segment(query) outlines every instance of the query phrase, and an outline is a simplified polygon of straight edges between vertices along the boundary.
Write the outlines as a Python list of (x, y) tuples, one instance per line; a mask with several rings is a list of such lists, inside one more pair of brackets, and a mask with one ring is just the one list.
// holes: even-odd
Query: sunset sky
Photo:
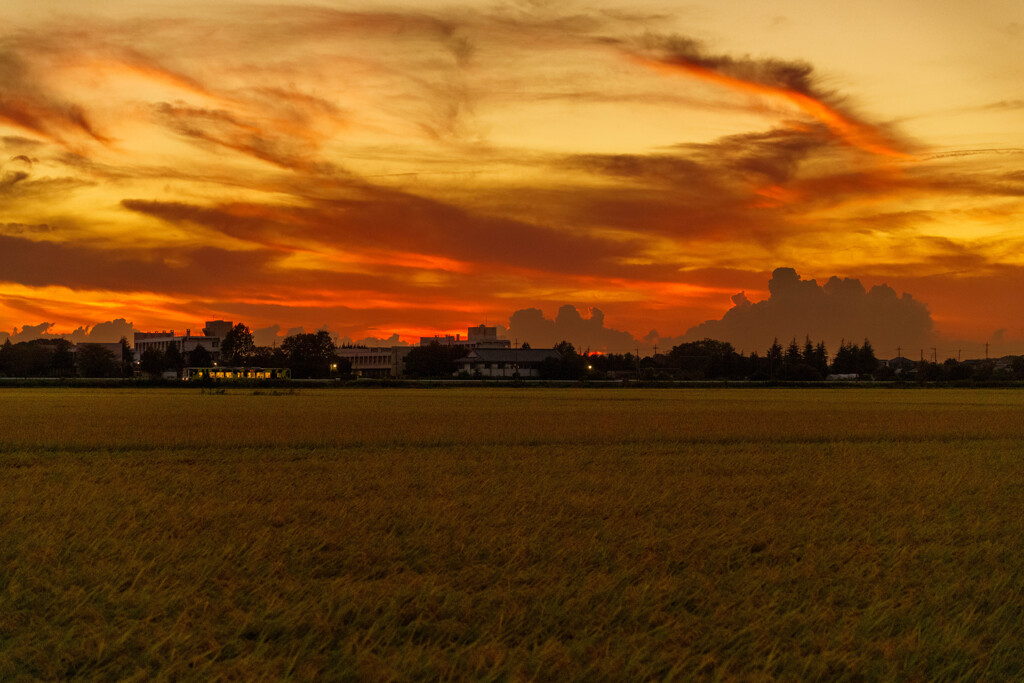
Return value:
[(561, 305), (601, 309), (606, 325), (642, 338), (652, 329), (671, 336), (726, 313), (741, 290), (751, 302), (766, 298), (773, 269), (794, 267), (803, 278), (858, 278), (867, 287), (883, 283), (928, 305), (936, 331), (959, 340), (1024, 340), (1024, 3), (1017, 0), (825, 3), (811, 0), (666, 2), (301, 3), (5, 0), (0, 9), (0, 331), (51, 321), (58, 333), (122, 317), (139, 329), (198, 328), (203, 320), (222, 318), (260, 326), (327, 328), (350, 337), (452, 333), (482, 322), (507, 324), (512, 312), (533, 306), (552, 318)]

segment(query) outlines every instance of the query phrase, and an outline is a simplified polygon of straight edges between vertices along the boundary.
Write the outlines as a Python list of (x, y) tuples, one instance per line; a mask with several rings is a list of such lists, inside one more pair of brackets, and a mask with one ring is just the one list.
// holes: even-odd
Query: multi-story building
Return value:
[(336, 353), (339, 357), (347, 359), (352, 365), (352, 372), (356, 377), (377, 378), (397, 378), (402, 376), (404, 372), (404, 359), (413, 347), (405, 346), (395, 346), (391, 347), (345, 347), (337, 349)]
[(468, 328), (467, 338), (462, 338), (460, 334), (428, 337), (420, 337), (419, 346), (426, 346), (435, 343), (445, 346), (454, 346), (465, 347), (469, 349), (482, 348), (510, 348), (511, 344), (510, 340), (499, 339), (497, 333), (497, 327), (489, 327), (482, 324), (476, 327)]
[(136, 332), (133, 339), (135, 360), (138, 361), (146, 350), (153, 349), (163, 353), (172, 345), (177, 347), (182, 356), (201, 346), (209, 352), (213, 360), (218, 360), (222, 341), (233, 328), (232, 321), (217, 320), (206, 321), (203, 331), (203, 335), (191, 335), (190, 328), (184, 336), (175, 335), (174, 330), (154, 332)]
[(206, 321), (205, 325), (203, 329), (204, 336), (213, 337), (218, 337), (223, 340), (233, 328), (233, 324), (232, 321), (217, 320), (215, 321)]
[(547, 359), (557, 359), (561, 357), (558, 351), (551, 349), (490, 348), (475, 348), (466, 356), (456, 361), (460, 374), (478, 377), (534, 378), (540, 376), (540, 367)]
[(200, 346), (205, 348), (215, 361), (219, 356), (222, 339), (218, 336), (203, 335), (194, 337), (188, 329), (185, 335), (178, 336), (171, 330), (170, 332), (148, 333), (134, 333), (134, 348), (135, 360), (138, 361), (147, 350), (154, 349), (164, 354), (170, 346), (175, 346), (183, 356)]
[[(404, 360), (413, 347), (404, 346), (366, 348), (358, 347), (338, 348), (337, 355), (346, 359), (352, 364), (352, 372), (356, 377), (377, 378), (398, 378), (403, 376), (405, 371)], [(497, 327), (480, 326), (469, 328), (465, 339), (460, 334), (428, 337), (420, 337), (419, 346), (428, 346), (435, 343), (445, 346), (463, 347), (470, 351), (479, 348), (507, 349), (512, 345), (509, 341), (498, 338)]]

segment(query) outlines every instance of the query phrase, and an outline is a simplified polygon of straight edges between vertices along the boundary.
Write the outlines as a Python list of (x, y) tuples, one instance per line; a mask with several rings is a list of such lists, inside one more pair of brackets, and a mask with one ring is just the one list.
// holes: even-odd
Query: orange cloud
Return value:
[(748, 58), (739, 60), (724, 56), (704, 56), (697, 43), (687, 39), (666, 40), (667, 55), (658, 59), (630, 53), (628, 58), (648, 68), (663, 73), (675, 75), (684, 74), (744, 94), (763, 97), (788, 104), (826, 126), (849, 145), (873, 154), (897, 158), (908, 158), (908, 154), (900, 150), (875, 127), (847, 115), (827, 103), (809, 87), (811, 69), (808, 65), (770, 60), (759, 62)]
[[(182, 18), (171, 5), (152, 10), (171, 18), (63, 20), (0, 31), (0, 121), (20, 134), (0, 137), (0, 280), (9, 283), (1, 318), (84, 322), (127, 315), (142, 325), (176, 326), (208, 316), (290, 326), (329, 323), (357, 337), (369, 330), (453, 330), (538, 305), (600, 306), (613, 324), (638, 338), (653, 326), (673, 334), (723, 313), (736, 290), (755, 295), (779, 263), (855, 276), (928, 279), (904, 288), (937, 305), (935, 321), (955, 327), (975, 318), (968, 297), (953, 296), (954, 276), (1000, 277), (993, 264), (1017, 262), (1024, 182), (1013, 146), (985, 139), (976, 150), (951, 150), (926, 158), (908, 158), (909, 142), (855, 111), (841, 93), (827, 91), (810, 63), (712, 54), (689, 39), (650, 38), (636, 48), (637, 31), (672, 24), (666, 17), (619, 12), (570, 15), (528, 4), (514, 10), (340, 11), (310, 7), (219, 9)], [(587, 120), (596, 132), (551, 145), (531, 129), (554, 120), (561, 130)], [(719, 139), (686, 140), (677, 122), (691, 116), (702, 131), (732, 130)], [(660, 74), (693, 79), (721, 89), (710, 104), (707, 88), (668, 87)], [(783, 119), (767, 130), (750, 129), (750, 113), (769, 109)], [(1019, 302), (1007, 296), (1001, 307), (984, 305), (986, 319), (1019, 315)], [(629, 78), (608, 78), (625, 53), (642, 67)], [(637, 134), (650, 123), (665, 130), (663, 139)], [(972, 291), (996, 291), (988, 280)]]

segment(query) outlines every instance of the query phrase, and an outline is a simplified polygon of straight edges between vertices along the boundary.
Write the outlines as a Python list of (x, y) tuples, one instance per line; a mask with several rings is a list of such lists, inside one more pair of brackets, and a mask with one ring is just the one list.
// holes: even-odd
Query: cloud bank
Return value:
[(111, 343), (118, 342), (123, 336), (131, 343), (136, 330), (133, 324), (122, 318), (98, 323), (91, 327), (85, 326), (79, 326), (70, 333), (55, 333), (51, 331), (56, 323), (46, 322), (33, 325), (26, 324), (15, 328), (12, 333), (0, 332), (0, 342), (9, 338), (12, 343), (41, 339), (65, 339), (73, 343)]
[(534, 347), (550, 347), (561, 341), (569, 341), (580, 353), (588, 350), (620, 352), (635, 350), (636, 339), (627, 332), (605, 327), (605, 315), (600, 309), (591, 308), (589, 318), (584, 318), (573, 305), (564, 305), (559, 308), (555, 319), (545, 318), (542, 311), (536, 308), (523, 309), (513, 313), (505, 337), (514, 341), (530, 343)]
[(801, 343), (807, 334), (814, 340), (824, 340), (832, 353), (843, 339), (860, 344), (867, 337), (881, 357), (895, 356), (899, 347), (904, 355), (916, 355), (920, 349), (932, 346), (936, 337), (929, 308), (909, 294), (898, 295), (894, 289), (884, 284), (865, 289), (858, 279), (832, 277), (821, 286), (814, 279), (802, 280), (793, 268), (778, 268), (773, 273), (769, 285), (770, 298), (754, 303), (742, 292), (733, 297), (733, 305), (720, 320), (710, 320), (689, 329), (684, 336), (688, 341), (708, 337), (730, 342), (740, 350), (763, 352), (777, 337), (784, 345), (794, 337)]

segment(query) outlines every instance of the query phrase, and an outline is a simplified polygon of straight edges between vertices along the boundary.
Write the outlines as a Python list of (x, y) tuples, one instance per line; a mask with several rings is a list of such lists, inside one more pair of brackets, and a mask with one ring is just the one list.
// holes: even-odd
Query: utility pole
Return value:
[(898, 359), (901, 358), (901, 348), (899, 345), (897, 348), (897, 357)]
[(922, 363), (924, 362), (923, 349), (921, 349), (920, 352), (920, 362)]
[(958, 349), (958, 362), (961, 362), (962, 358), (962, 350), (960, 349)]
[(933, 346), (932, 353), (932, 362), (937, 364), (937, 349)]

